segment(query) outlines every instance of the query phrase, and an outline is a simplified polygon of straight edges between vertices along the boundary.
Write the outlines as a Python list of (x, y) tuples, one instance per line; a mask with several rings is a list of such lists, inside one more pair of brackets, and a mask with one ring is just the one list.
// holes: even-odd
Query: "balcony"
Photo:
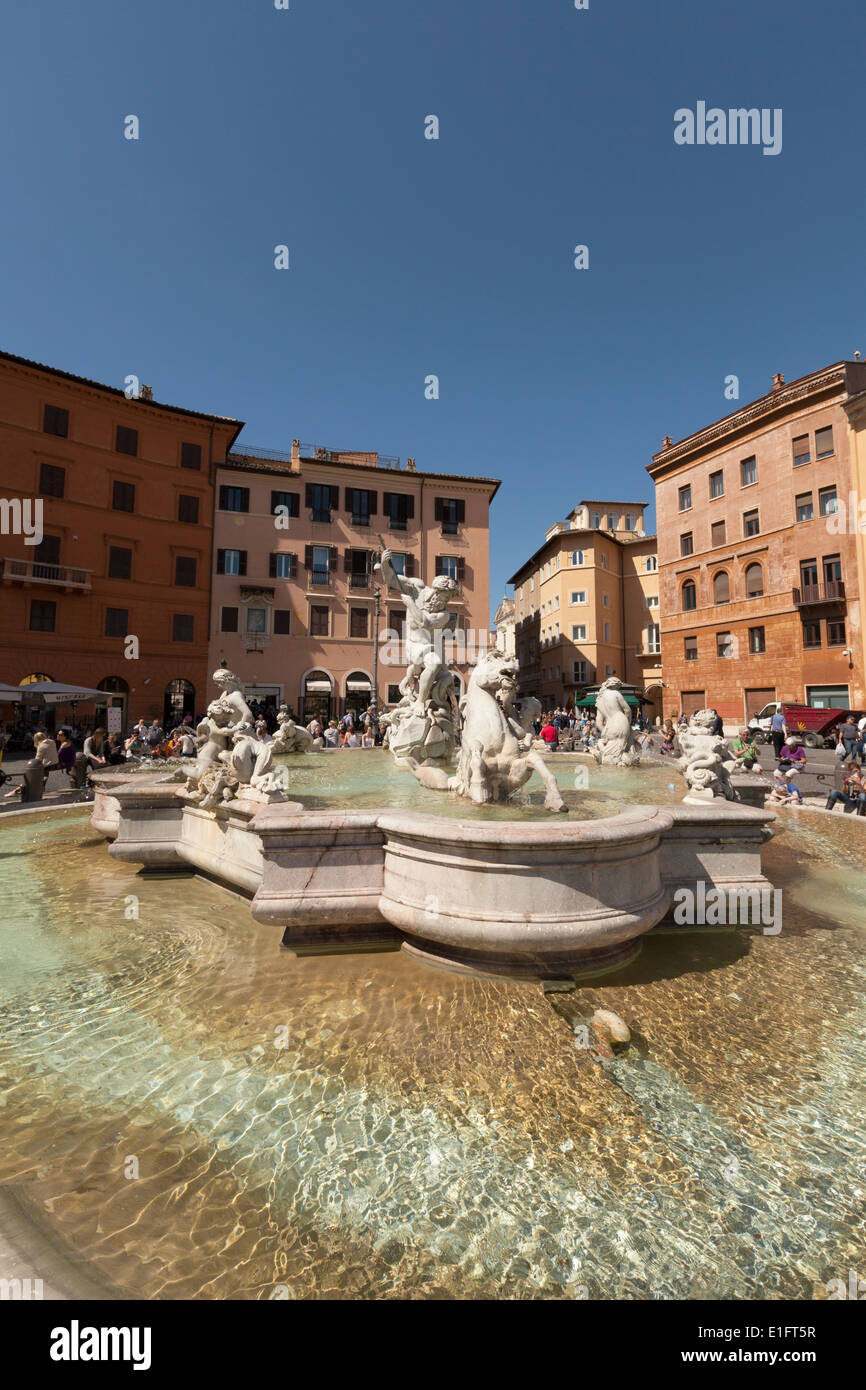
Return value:
[(331, 572), (327, 569), (314, 569), (309, 572), (309, 582), (312, 587), (326, 589), (331, 587)]
[(371, 575), (366, 572), (352, 572), (349, 576), (349, 584), (351, 589), (368, 589), (371, 584)]
[(332, 524), (332, 511), (329, 509), (312, 508), (309, 512), (309, 518), (311, 522), (328, 525)]
[(394, 516), (387, 518), (386, 527), (389, 531), (408, 531), (408, 519), (404, 517), (397, 517)]
[(38, 584), (71, 591), (89, 591), (91, 587), (91, 579), (92, 571), (78, 568), (22, 559), (3, 558), (2, 563), (2, 582), (12, 582), (29, 585)]
[(819, 584), (809, 584), (793, 588), (792, 594), (794, 606), (800, 608), (822, 605), (844, 604), (846, 600), (844, 580), (829, 580)]

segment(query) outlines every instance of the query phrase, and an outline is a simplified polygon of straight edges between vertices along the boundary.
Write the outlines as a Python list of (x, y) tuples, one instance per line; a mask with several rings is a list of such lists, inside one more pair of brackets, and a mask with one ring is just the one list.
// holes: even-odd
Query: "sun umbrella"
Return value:
[(108, 704), (112, 698), (112, 693), (81, 686), (51, 681), (37, 681), (17, 688), (21, 693), (16, 698), (30, 700), (36, 698), (46, 705), (66, 703), (93, 702)]

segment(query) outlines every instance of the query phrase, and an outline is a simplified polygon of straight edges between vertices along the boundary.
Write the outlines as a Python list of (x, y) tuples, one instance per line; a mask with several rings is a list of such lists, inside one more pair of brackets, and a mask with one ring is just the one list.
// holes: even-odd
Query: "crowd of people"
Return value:
[(306, 726), (313, 740), (313, 747), (318, 749), (355, 748), (372, 748), (380, 745), (382, 737), (376, 708), (371, 703), (364, 712), (355, 714), (348, 712), (339, 719), (330, 719), (326, 724), (314, 717)]

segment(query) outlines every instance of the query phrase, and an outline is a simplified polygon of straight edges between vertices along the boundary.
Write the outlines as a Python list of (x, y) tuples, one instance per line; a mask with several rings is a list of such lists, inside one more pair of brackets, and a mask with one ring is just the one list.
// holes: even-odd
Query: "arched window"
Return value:
[(730, 586), (728, 573), (725, 571), (720, 571), (713, 577), (713, 600), (716, 605), (728, 603), (730, 600)]
[(163, 727), (167, 732), (179, 725), (187, 714), (194, 716), (195, 712), (195, 688), (193, 684), (184, 678), (177, 678), (168, 683), (165, 689), (163, 715)]
[[(125, 679), (117, 676), (112, 676), (101, 679), (96, 687), (107, 694), (105, 705), (106, 709), (115, 707), (121, 711), (120, 720), (120, 732), (126, 727), (128, 716), (128, 709), (127, 705), (129, 690), (129, 686)], [(100, 714), (98, 723), (107, 724), (110, 732), (116, 716), (109, 723), (107, 714)]]
[(333, 716), (332, 701), (333, 681), (326, 671), (317, 669), (308, 672), (304, 679), (302, 693), (302, 721), (307, 724), (315, 717), (326, 724)]
[(746, 597), (759, 597), (763, 595), (764, 591), (762, 566), (758, 563), (754, 563), (747, 566), (745, 573)]
[(688, 611), (696, 609), (696, 587), (694, 581), (690, 580), (686, 580), (682, 587), (682, 606), (684, 611)]

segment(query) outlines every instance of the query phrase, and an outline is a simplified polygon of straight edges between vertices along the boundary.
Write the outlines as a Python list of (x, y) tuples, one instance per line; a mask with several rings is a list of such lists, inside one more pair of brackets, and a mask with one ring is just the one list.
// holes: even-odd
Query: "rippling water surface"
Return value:
[[(783, 812), (764, 867), (783, 892), (783, 931), (770, 938), (748, 930), (652, 933), (633, 966), (569, 995), (544, 995), (538, 986), (471, 980), (427, 969), (398, 953), (297, 959), (279, 949), (277, 934), (253, 923), (246, 902), (203, 880), (142, 877), (112, 860), (84, 814), (0, 821), (0, 1203), (66, 1271), (73, 1295), (77, 1276), (103, 1297), (262, 1299), (282, 1297), (742, 1298), (823, 1297), (825, 1283), (864, 1261), (863, 1011), (864, 828), (845, 820)], [(672, 800), (666, 768), (594, 775), (588, 813), (609, 814), (625, 800)], [(633, 1047), (612, 1062), (599, 1062), (581, 1045), (581, 1028), (599, 1004), (616, 1010), (632, 1026)], [(297, 793), (310, 806), (340, 802), (337, 756), (296, 762)], [(358, 779), (357, 805), (383, 804), (373, 760), (339, 776)], [(437, 797), (399, 778), (386, 802), (431, 809)], [(574, 779), (570, 766), (557, 771), (564, 788)], [(531, 798), (523, 814), (546, 815)]]

